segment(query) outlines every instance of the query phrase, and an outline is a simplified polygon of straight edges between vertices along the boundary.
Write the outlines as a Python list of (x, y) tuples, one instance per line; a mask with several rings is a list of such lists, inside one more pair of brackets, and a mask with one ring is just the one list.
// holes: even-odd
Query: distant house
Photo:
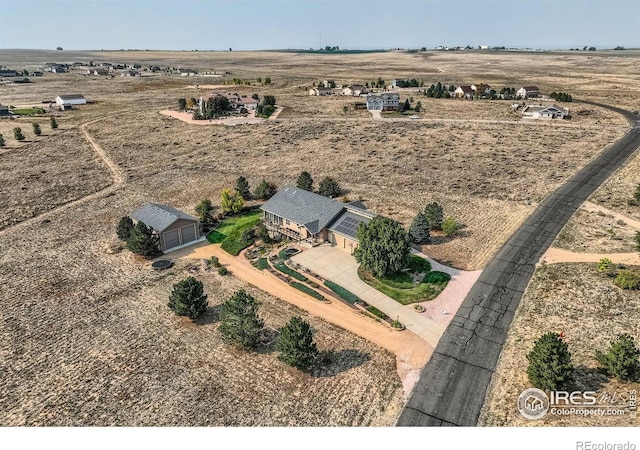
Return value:
[(323, 83), (323, 87), (328, 88), (334, 88), (336, 87), (335, 82), (334, 80), (323, 80), (322, 85)]
[(149, 70), (154, 73), (162, 71), (162, 70), (159, 66), (155, 66), (149, 66)]
[(0, 77), (16, 77), (18, 74), (18, 72), (14, 70), (6, 69), (0, 69)]
[(476, 91), (471, 87), (473, 86), (466, 85), (462, 85), (457, 87), (454, 91), (453, 96), (457, 98), (463, 98), (472, 99), (475, 94)]
[(5, 105), (0, 104), (0, 116), (6, 116), (10, 115), (8, 106), (3, 106)]
[(135, 64), (130, 64), (129, 63), (128, 68), (132, 69), (137, 70), (142, 68), (142, 65), (137, 63), (133, 63)]
[(152, 203), (147, 203), (140, 208), (133, 212), (130, 216), (133, 220), (141, 222), (150, 227), (156, 232), (159, 237), (159, 247), (164, 253), (180, 246), (196, 242), (200, 237), (200, 232), (198, 219), (171, 207), (164, 205)]
[(41, 71), (34, 71), (29, 73), (29, 76), (36, 77), (43, 76), (43, 72)]
[(372, 111), (399, 111), (399, 102), (400, 96), (396, 93), (383, 92), (378, 94), (368, 94), (366, 98), (367, 102), (367, 110)]
[(475, 92), (482, 96), (482, 95), (486, 95), (490, 93), (491, 89), (492, 89), (490, 85), (483, 83), (481, 83), (477, 85), (473, 84), (470, 86), (474, 91)]
[(89, 74), (96, 76), (105, 76), (110, 74), (109, 70), (105, 68), (97, 68), (92, 70), (91, 71), (90, 69)]
[(198, 73), (194, 70), (192, 69), (180, 68), (179, 71), (181, 76), (193, 76), (197, 74)]
[(281, 189), (262, 206), (263, 216), (263, 221), (272, 234), (279, 236), (285, 236), (300, 241), (305, 240), (317, 242), (329, 242), (333, 246), (353, 252), (358, 244), (356, 233), (359, 223), (367, 223), (376, 215), (367, 209), (359, 202), (345, 203), (294, 187), (287, 186)]
[(65, 66), (59, 65), (61, 66), (55, 66), (51, 67), (51, 72), (54, 73), (66, 73), (68, 72), (68, 68)]
[(67, 95), (59, 95), (56, 99), (56, 104), (60, 106), (60, 107), (64, 107), (76, 105), (82, 105), (87, 103), (87, 102), (84, 96), (80, 94), (69, 94)]
[(556, 106), (531, 105), (527, 105), (522, 109), (521, 113), (524, 117), (528, 117), (536, 119), (563, 119), (569, 117), (569, 109)]
[(316, 87), (309, 90), (309, 95), (314, 96), (320, 96), (333, 95), (335, 91), (331, 88), (325, 87)]
[(357, 84), (356, 84), (349, 86), (345, 87), (342, 91), (342, 95), (353, 96), (358, 96), (369, 93), (368, 92), (368, 90), (365, 86)]
[(141, 76), (140, 72), (133, 70), (128, 70), (121, 73), (121, 77), (139, 77)]
[(539, 88), (536, 86), (525, 86), (516, 91), (516, 98), (522, 99), (529, 98), (535, 98), (540, 97), (541, 94)]
[(223, 92), (213, 91), (211, 94), (200, 97), (198, 101), (198, 105), (202, 114), (205, 112), (205, 105), (208, 100), (216, 96), (222, 96), (228, 99), (231, 106), (236, 112), (240, 111), (244, 108), (248, 111), (256, 110), (258, 105), (258, 100), (255, 99), (246, 95), (241, 95), (237, 93)]

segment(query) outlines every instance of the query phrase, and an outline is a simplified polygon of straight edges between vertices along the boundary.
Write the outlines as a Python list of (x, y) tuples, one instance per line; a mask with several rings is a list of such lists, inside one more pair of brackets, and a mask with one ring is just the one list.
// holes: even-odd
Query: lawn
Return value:
[[(375, 277), (361, 266), (358, 270), (359, 277), (366, 283), (388, 296), (405, 305), (431, 300), (441, 293), (448, 283), (451, 277), (447, 273), (436, 271), (430, 271), (431, 267), (428, 261), (415, 255), (410, 255), (406, 271), (380, 278)], [(414, 282), (414, 278), (420, 280), (419, 282)]]
[(268, 269), (270, 266), (267, 259), (263, 257), (260, 257), (254, 264), (254, 266), (260, 270)]
[(43, 114), (44, 110), (41, 108), (23, 108), (21, 109), (13, 109), (10, 111), (14, 114), (19, 115), (30, 115)]
[(341, 298), (347, 302), (351, 304), (355, 304), (357, 302), (363, 302), (360, 298), (351, 292), (339, 285), (329, 280), (324, 280), (324, 284)]
[(292, 269), (287, 266), (282, 262), (278, 262), (273, 264), (273, 267), (279, 271), (292, 277), (304, 282), (308, 281), (307, 277)]
[(326, 301), (326, 298), (316, 291), (307, 286), (297, 282), (291, 282), (290, 285), (299, 290), (306, 293), (307, 294), (318, 300), (322, 301)]
[(257, 210), (253, 210), (244, 214), (227, 218), (221, 222), (219, 226), (207, 235), (207, 240), (212, 243), (221, 243), (221, 248), (227, 252), (235, 256), (242, 250), (252, 244), (254, 240), (247, 240), (243, 238), (244, 231), (250, 229), (260, 221), (261, 211)]

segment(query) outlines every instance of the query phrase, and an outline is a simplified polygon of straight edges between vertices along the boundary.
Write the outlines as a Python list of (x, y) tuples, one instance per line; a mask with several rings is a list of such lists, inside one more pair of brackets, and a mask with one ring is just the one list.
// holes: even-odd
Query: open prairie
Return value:
[[(425, 204), (437, 200), (463, 227), (454, 238), (439, 237), (423, 249), (428, 255), (461, 268), (480, 269), (511, 233), (545, 196), (626, 130), (626, 121), (602, 108), (576, 103), (567, 105), (573, 110), (586, 112), (559, 126), (522, 123), (511, 111), (510, 102), (430, 99), (412, 91), (401, 92), (402, 100), (411, 96), (424, 107), (420, 121), (373, 121), (366, 112), (352, 110), (353, 97), (310, 97), (306, 89), (324, 78), (334, 79), (338, 85), (377, 79), (418, 78), (426, 83), (488, 83), (496, 87), (536, 84), (545, 92), (566, 91), (575, 97), (637, 109), (639, 56), (621, 57), (609, 54), (377, 53), (357, 55), (319, 55), (265, 52), (34, 52), (0, 51), (0, 63), (16, 69), (39, 67), (43, 62), (103, 61), (192, 68), (229, 74), (214, 81), (244, 78), (254, 85), (228, 88), (234, 91), (275, 95), (279, 106), (286, 107), (278, 119), (251, 126), (193, 126), (159, 114), (160, 110), (177, 107), (177, 98), (199, 97), (212, 79), (161, 75), (138, 78), (93, 77), (77, 74), (46, 74), (29, 84), (0, 84), (0, 103), (7, 105), (42, 105), (62, 93), (81, 93), (93, 103), (57, 115), (61, 128), (50, 131), (47, 117), (0, 120), (7, 147), (0, 150), (0, 304), (0, 372), (3, 378), (0, 422), (4, 425), (393, 425), (402, 405), (402, 391), (392, 355), (347, 331), (310, 317), (321, 350), (334, 350), (338, 356), (331, 373), (321, 376), (302, 375), (279, 363), (272, 351), (248, 355), (231, 351), (219, 341), (214, 308), (243, 283), (200, 271), (212, 306), (204, 322), (194, 325), (176, 318), (165, 306), (170, 285), (187, 274), (180, 264), (169, 274), (160, 276), (127, 252), (115, 252), (115, 223), (147, 200), (165, 203), (192, 214), (195, 203), (208, 196), (217, 204), (220, 190), (244, 174), (254, 188), (263, 177), (279, 185), (292, 184), (302, 170), (309, 170), (316, 181), (328, 175), (337, 179), (350, 199), (363, 198), (370, 209), (408, 224)], [(305, 314), (280, 300), (258, 292), (268, 326), (279, 327), (293, 313)], [(110, 185), (110, 169), (90, 145), (84, 129), (124, 176), (111, 191), (84, 198)], [(18, 144), (13, 138), (13, 126), (21, 126), (28, 140)], [(31, 121), (42, 121), (43, 137), (33, 138)], [(256, 78), (271, 77), (271, 86), (258, 85)]]

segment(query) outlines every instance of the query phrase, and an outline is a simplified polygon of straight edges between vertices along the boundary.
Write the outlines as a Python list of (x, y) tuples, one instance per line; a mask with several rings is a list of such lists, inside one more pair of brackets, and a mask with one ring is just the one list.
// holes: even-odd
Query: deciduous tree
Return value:
[(318, 351), (314, 341), (312, 331), (308, 323), (298, 316), (294, 316), (290, 320), (284, 327), (280, 329), (280, 335), (277, 345), (277, 349), (281, 352), (278, 358), (290, 366), (295, 367), (303, 371), (309, 370), (315, 361), (318, 355)]
[(254, 297), (243, 290), (239, 290), (230, 299), (223, 303), (220, 317), (221, 321), (219, 329), (222, 334), (225, 343), (244, 349), (251, 349), (257, 346), (260, 332), (263, 327), (264, 323), (258, 315), (258, 305)]
[(233, 191), (230, 189), (223, 189), (221, 193), (221, 204), (222, 208), (225, 213), (231, 212), (236, 213), (240, 212), (244, 206), (244, 201), (242, 197), (238, 191)]
[(388, 218), (377, 216), (367, 224), (361, 223), (358, 228), (357, 235), (359, 244), (354, 253), (356, 260), (362, 264), (365, 269), (377, 277), (393, 274), (405, 267), (410, 251), (411, 238), (400, 224)]
[(174, 283), (169, 299), (168, 306), (176, 315), (189, 317), (193, 320), (198, 318), (201, 314), (205, 312), (208, 306), (207, 296), (204, 292), (202, 283), (193, 277), (189, 277), (175, 284)]
[(543, 390), (564, 390), (570, 386), (574, 379), (574, 367), (571, 361), (571, 355), (566, 344), (559, 333), (550, 332), (543, 335), (535, 341), (533, 349), (527, 356), (529, 363), (527, 370), (528, 377), (531, 383), (536, 387)]
[(196, 205), (194, 209), (198, 215), (200, 223), (202, 224), (203, 228), (208, 229), (212, 224), (212, 220), (211, 213), (214, 209), (211, 200), (207, 198), (202, 200)]

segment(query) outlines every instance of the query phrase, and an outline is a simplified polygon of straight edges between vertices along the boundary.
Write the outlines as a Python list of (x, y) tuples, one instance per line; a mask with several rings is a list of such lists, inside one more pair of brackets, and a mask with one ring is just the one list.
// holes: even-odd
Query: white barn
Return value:
[(64, 106), (81, 105), (88, 103), (87, 102), (84, 96), (80, 94), (70, 94), (68, 95), (59, 95), (56, 99), (56, 104), (60, 106)]

